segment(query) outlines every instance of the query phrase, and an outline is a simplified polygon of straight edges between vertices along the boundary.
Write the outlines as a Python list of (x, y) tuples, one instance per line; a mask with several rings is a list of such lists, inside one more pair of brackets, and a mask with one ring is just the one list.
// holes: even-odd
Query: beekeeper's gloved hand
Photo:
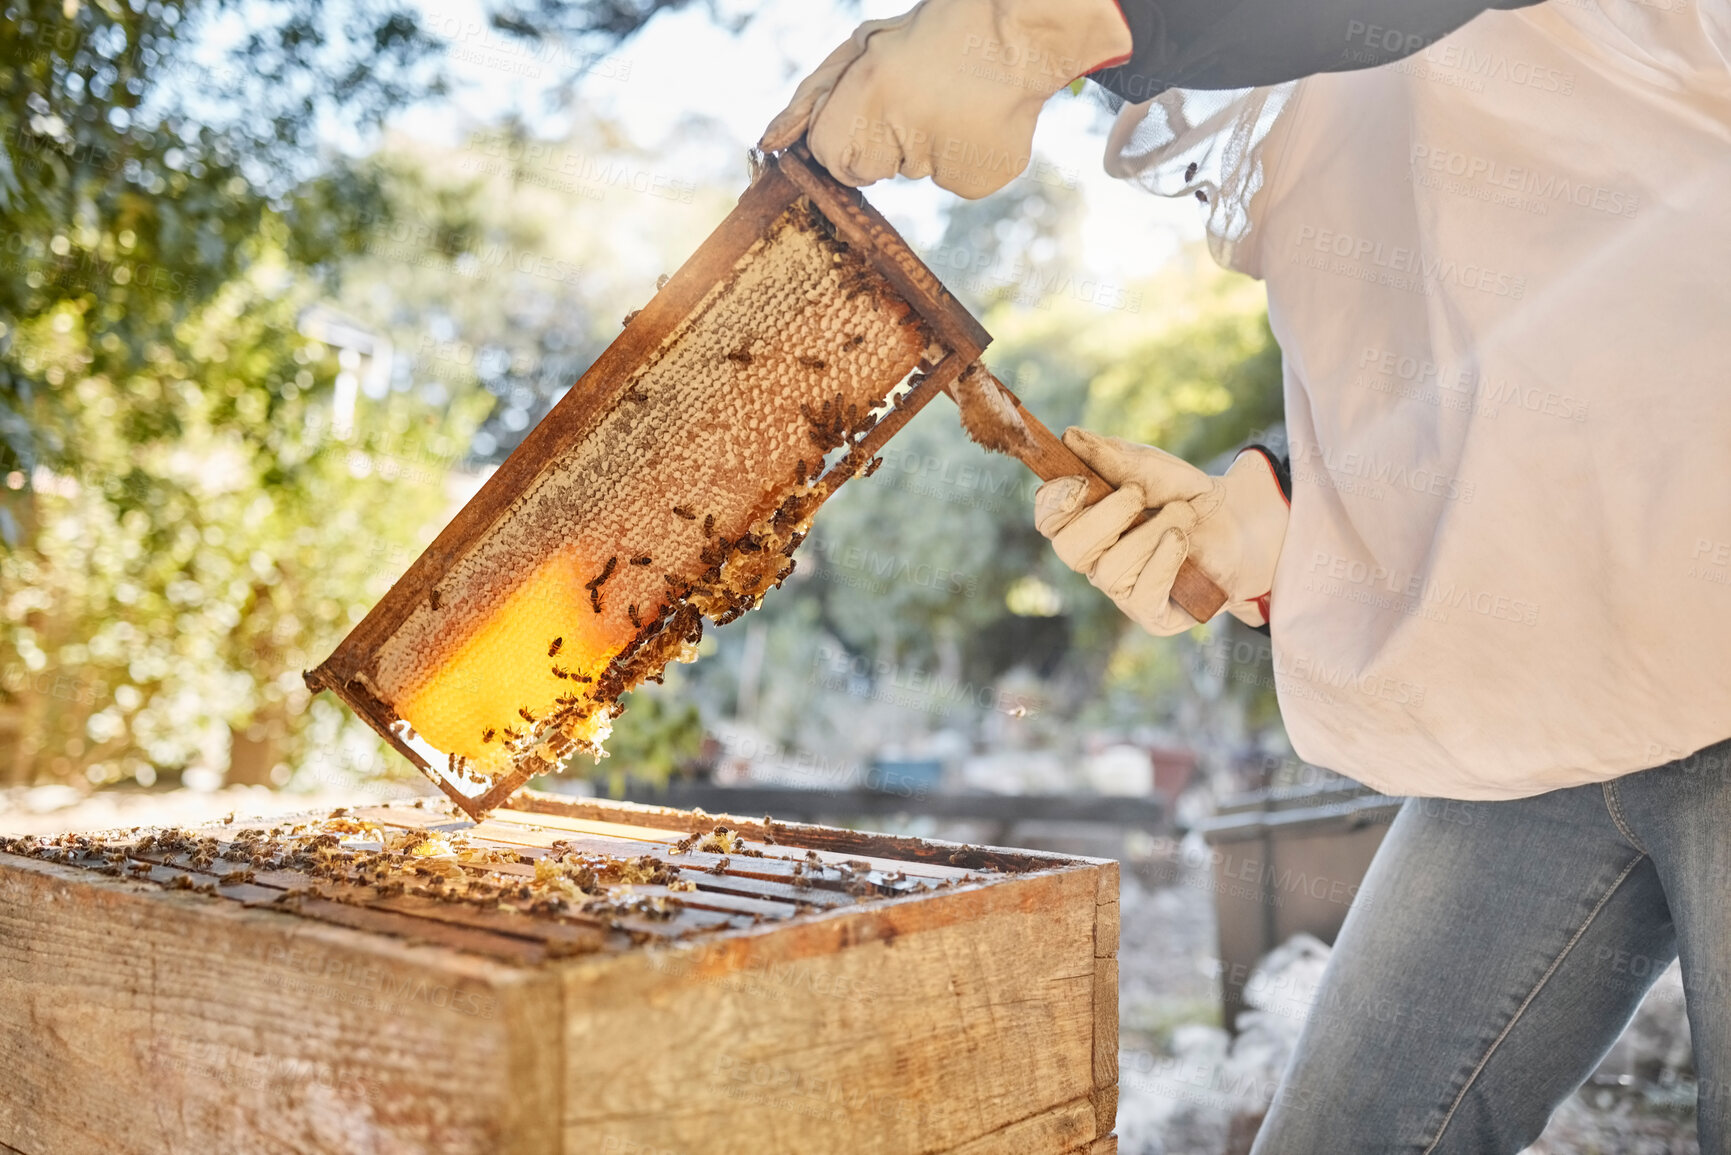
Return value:
[(1027, 166), (1037, 114), (1048, 97), (1078, 77), (1129, 57), (1132, 37), (1115, 0), (924, 0), (901, 17), (866, 22), (799, 85), (789, 106), (773, 120), (758, 145), (765, 151), (778, 151), (794, 144), (804, 132), (811, 154), (841, 182), (858, 187), (899, 173), (910, 178), (932, 177), (937, 184), (964, 197), (978, 198), (1004, 186)]
[[(1269, 594), (1288, 519), (1289, 506), (1272, 457), (1259, 447), (1242, 451), (1223, 477), (1213, 477), (1165, 451), (1070, 427), (1063, 442), (1117, 491), (1088, 506), (1082, 504), (1087, 482), (1078, 477), (1056, 479), (1041, 486), (1035, 496), (1035, 527), (1050, 540), (1060, 559), (1109, 596), (1128, 617), (1156, 636), (1177, 635), (1198, 622), (1169, 598), (1178, 571), (1187, 555), (1227, 593), (1226, 609), (1253, 627), (1267, 624)], [(1149, 521), (1131, 530), (1130, 525), (1145, 508), (1159, 510)]]

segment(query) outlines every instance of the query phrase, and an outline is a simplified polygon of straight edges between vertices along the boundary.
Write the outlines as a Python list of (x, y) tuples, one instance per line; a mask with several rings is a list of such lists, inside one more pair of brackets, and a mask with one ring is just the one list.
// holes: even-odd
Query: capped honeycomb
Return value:
[(802, 198), (794, 200), (651, 353), (632, 368), (613, 402), (570, 448), (545, 462), (496, 522), (473, 541), (385, 639), (356, 679), (452, 777), (482, 786), (506, 773), (541, 772), (575, 749), (598, 753), (621, 694), (693, 652), (705, 619), (724, 623), (749, 609), (792, 572), (794, 553), (820, 501), (865, 461), (857, 443), (931, 342), (919, 315)]

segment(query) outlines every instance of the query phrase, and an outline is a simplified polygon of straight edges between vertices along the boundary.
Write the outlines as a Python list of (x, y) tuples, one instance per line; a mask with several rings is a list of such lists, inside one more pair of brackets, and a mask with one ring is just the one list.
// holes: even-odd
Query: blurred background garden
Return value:
[[(747, 150), (801, 75), (861, 20), (901, 5), (800, 0), (422, 0), (8, 0), (0, 42), (0, 831), (15, 832), (288, 810), (345, 798), (425, 792), (421, 778), (336, 700), (309, 695), (300, 676), (328, 654), (729, 209), (748, 181)], [(1268, 642), (1226, 617), (1177, 639), (1151, 639), (1056, 559), (1032, 527), (1032, 474), (967, 442), (948, 404), (934, 404), (895, 438), (875, 476), (851, 483), (820, 513), (793, 577), (761, 610), (705, 636), (700, 661), (631, 696), (602, 763), (579, 757), (551, 787), (616, 794), (683, 781), (851, 792), (892, 789), (908, 800), (869, 824), (920, 833), (1047, 844), (1126, 860), (1123, 1132), (1126, 1152), (1216, 1152), (1242, 1145), (1296, 1030), (1325, 947), (1301, 944), (1277, 959), (1281, 1000), (1246, 1044), (1223, 1031), (1209, 850), (1184, 831), (1245, 791), (1332, 787), (1331, 775), (1293, 759), (1278, 720)], [(869, 195), (995, 337), (985, 360), (1050, 427), (1084, 424), (1216, 466), (1253, 439), (1281, 447), (1280, 365), (1259, 283), (1217, 270), (1202, 244), (1203, 205), (1150, 198), (1106, 179), (1098, 161), (1112, 110), (1084, 85), (1052, 99), (1025, 176), (978, 203), (901, 181)], [(1163, 822), (1097, 832), (932, 820), (921, 803), (938, 795), (1153, 798)], [(1688, 1074), (1669, 1019), (1657, 1039), (1624, 1062), (1654, 1088)], [(1589, 1140), (1545, 1150), (1683, 1150)], [(1632, 1118), (1622, 1093), (1593, 1110)]]
[[(10, 7), (3, 31), (7, 164), (0, 172), (0, 444), (3, 634), (0, 657), (0, 781), (8, 785), (333, 787), (406, 770), (333, 700), (310, 699), (300, 679), (350, 628), (727, 210), (747, 182), (746, 148), (807, 61), (844, 33), (860, 11), (553, 0), (533, 8), (55, 2)], [(847, 488), (819, 520), (796, 578), (758, 614), (712, 634), (705, 660), (630, 705), (608, 763), (572, 766), (575, 775), (666, 774), (713, 766), (741, 743), (861, 767), (887, 756), (959, 763), (994, 746), (1049, 753), (1065, 766), (1111, 740), (1186, 745), (1214, 763), (1280, 745), (1271, 689), (1246, 639), (1214, 629), (1173, 645), (1146, 638), (1053, 557), (1031, 526), (1032, 475), (969, 444), (941, 406), (895, 441), (878, 476)], [(1200, 207), (1137, 197), (1097, 173), (1108, 109), (1086, 92), (1059, 94), (1027, 176), (981, 203), (906, 183), (873, 196), (996, 337), (989, 363), (1053, 427), (1082, 422), (1207, 462), (1278, 425), (1279, 365), (1256, 283), (1217, 272), (1199, 247)]]

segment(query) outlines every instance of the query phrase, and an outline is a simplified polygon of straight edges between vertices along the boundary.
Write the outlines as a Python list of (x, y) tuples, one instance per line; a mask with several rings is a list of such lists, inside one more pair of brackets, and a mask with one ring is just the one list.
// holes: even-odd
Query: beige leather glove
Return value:
[(980, 198), (1010, 182), (1028, 165), (1036, 117), (1047, 98), (1079, 76), (1129, 57), (1132, 38), (1115, 0), (926, 0), (898, 18), (866, 22), (799, 85), (789, 106), (771, 122), (758, 146), (769, 153), (789, 147), (805, 133), (811, 154), (841, 182), (858, 187), (899, 173), (914, 179), (931, 176), (937, 184), (966, 198)]
[[(1137, 623), (1156, 636), (1178, 635), (1198, 623), (1169, 597), (1178, 569), (1188, 556), (1227, 593), (1226, 609), (1253, 627), (1267, 624), (1269, 595), (1290, 509), (1268, 457), (1258, 450), (1242, 451), (1223, 477), (1213, 477), (1165, 451), (1071, 427), (1063, 435), (1064, 444), (1117, 490), (1089, 507), (1082, 504), (1087, 483), (1080, 477), (1056, 479), (1041, 486), (1035, 496), (1035, 525), (1066, 565), (1087, 577)], [(1145, 508), (1159, 510), (1146, 524), (1129, 528)]]

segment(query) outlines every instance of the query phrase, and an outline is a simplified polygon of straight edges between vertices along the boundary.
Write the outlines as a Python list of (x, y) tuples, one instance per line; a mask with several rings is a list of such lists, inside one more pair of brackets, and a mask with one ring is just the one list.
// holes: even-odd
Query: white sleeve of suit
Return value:
[(1731, 273), (1731, 213), (1724, 208), (1731, 177), (1731, 18), (1725, 0), (1672, 5), (1556, 0), (1514, 12), (1489, 12), (1398, 64), (1301, 80), (1262, 147), (1263, 169), (1237, 264), (1267, 279), (1272, 326), (1283, 349), (1293, 503), (1271, 595), (1274, 673), (1287, 728), (1300, 755), (1393, 793), (1489, 799), (1529, 795), (1658, 765), (1731, 736)]

